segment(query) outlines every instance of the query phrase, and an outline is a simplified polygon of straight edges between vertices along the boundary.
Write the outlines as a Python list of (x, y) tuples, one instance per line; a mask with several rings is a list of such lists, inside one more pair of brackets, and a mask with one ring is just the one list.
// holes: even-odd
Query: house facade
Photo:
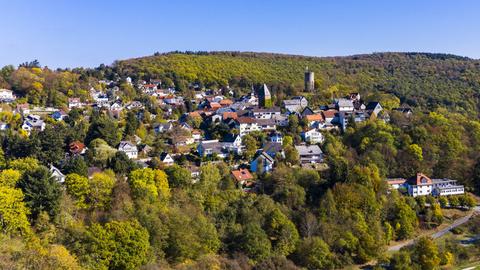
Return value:
[(298, 152), (300, 157), (300, 160), (301, 164), (317, 164), (323, 162), (323, 153), (319, 146), (317, 145), (296, 145), (295, 148)]
[(132, 143), (128, 141), (121, 141), (118, 147), (118, 151), (122, 151), (123, 152), (131, 159), (137, 159), (138, 157), (138, 151), (137, 146)]
[(324, 137), (322, 133), (318, 130), (314, 128), (315, 129), (311, 129), (302, 133), (302, 138), (303, 138), (305, 142), (307, 142), (311, 144), (323, 143), (324, 139)]

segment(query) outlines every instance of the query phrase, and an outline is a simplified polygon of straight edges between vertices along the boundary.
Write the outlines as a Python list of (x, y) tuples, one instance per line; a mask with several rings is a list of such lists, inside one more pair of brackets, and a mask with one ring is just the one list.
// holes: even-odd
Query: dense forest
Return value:
[[(466, 249), (454, 241), (438, 246), (429, 238), (421, 238), (416, 244), (393, 255), (386, 252), (390, 242), (414, 238), (422, 230), (434, 229), (449, 221), (447, 211), (467, 212), (476, 203), (472, 194), (480, 194), (480, 122), (478, 118), (480, 71), (479, 61), (449, 55), (408, 53), (392, 53), (332, 58), (321, 58), (255, 53), (180, 53), (176, 52), (122, 61), (92, 69), (51, 70), (34, 61), (17, 67), (7, 66), (0, 70), (0, 88), (12, 88), (18, 97), (16, 104), (2, 104), (0, 120), (11, 128), (0, 133), (0, 269), (330, 269), (338, 269), (357, 264), (376, 264), (377, 269), (436, 269), (479, 259), (480, 247), (478, 242)], [(158, 159), (160, 153), (172, 150), (167, 143), (178, 133), (155, 134), (153, 125), (176, 119), (190, 108), (186, 105), (168, 115), (153, 101), (125, 81), (127, 76), (137, 80), (161, 79), (164, 87), (175, 87), (181, 95), (190, 95), (196, 85), (202, 87), (229, 87), (239, 93), (247, 91), (256, 83), (268, 83), (277, 100), (302, 92), (305, 66), (315, 72), (317, 90), (313, 93), (305, 93), (313, 104), (320, 104), (352, 92), (359, 92), (366, 98), (381, 100), (390, 115), (390, 122), (376, 119), (350, 124), (344, 132), (325, 133), (325, 142), (321, 145), (328, 169), (320, 171), (302, 168), (293, 147), (308, 124), (294, 116), (290, 117), (288, 126), (280, 129), (284, 136), (285, 157), (277, 158), (274, 172), (255, 175), (262, 188), (255, 193), (247, 193), (237, 187), (231, 176), (231, 168), (237, 163), (246, 163), (267, 138), (261, 133), (245, 136), (244, 144), (254, 150), (235, 160), (202, 160), (191, 153), (179, 155), (174, 166), (165, 167)], [(47, 117), (44, 131), (21, 132), (22, 117), (14, 111), (15, 105), (24, 103), (66, 108), (67, 98), (76, 96), (88, 101), (90, 87), (107, 92), (118, 85), (118, 94), (123, 101), (139, 100), (146, 106), (141, 112), (133, 109), (114, 119), (105, 109), (77, 108), (69, 110), (63, 122)], [(411, 176), (420, 171), (433, 177), (457, 179), (470, 194), (437, 198), (430, 196), (413, 198), (388, 189), (385, 178)], [(135, 136), (139, 138), (142, 146), (151, 148), (145, 156), (151, 158), (147, 168), (141, 167), (116, 148), (121, 140), (130, 140)], [(213, 136), (231, 132), (227, 126), (206, 126), (202, 131)], [(72, 142), (83, 142), (88, 148), (84, 155), (69, 155)], [(52, 177), (49, 169), (53, 164), (67, 176), (61, 185)], [(390, 109), (401, 104), (411, 106), (414, 112), (411, 117)], [(193, 182), (189, 165), (199, 164), (199, 178)], [(478, 221), (468, 229), (478, 235)], [(100, 84), (98, 80), (114, 80), (113, 85)], [(191, 124), (201, 129), (201, 122)]]

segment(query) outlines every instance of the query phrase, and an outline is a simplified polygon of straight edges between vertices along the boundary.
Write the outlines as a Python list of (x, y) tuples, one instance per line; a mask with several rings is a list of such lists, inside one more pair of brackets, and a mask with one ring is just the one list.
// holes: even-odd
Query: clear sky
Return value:
[(329, 1), (313, 0), (153, 0), (77, 0), (0, 0), (0, 66), (38, 59), (42, 65), (53, 67), (74, 67), (78, 66), (93, 67), (102, 63), (111, 64), (114, 60), (150, 55), (157, 51), (164, 52), (175, 50), (224, 50), (273, 52), (319, 56), (332, 56), (391, 51), (410, 51), (451, 53), (480, 59), (480, 0), (333, 0)]

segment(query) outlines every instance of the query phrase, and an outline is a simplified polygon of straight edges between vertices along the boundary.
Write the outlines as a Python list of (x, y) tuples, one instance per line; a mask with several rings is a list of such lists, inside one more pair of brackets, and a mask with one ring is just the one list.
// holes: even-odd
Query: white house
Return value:
[(283, 107), (289, 112), (293, 113), (294, 112), (301, 113), (307, 106), (308, 108), (308, 101), (305, 97), (301, 96), (296, 96), (289, 100), (285, 100), (281, 103), (283, 103)]
[(248, 117), (239, 117), (237, 120), (237, 127), (239, 130), (239, 135), (242, 136), (243, 136), (251, 132), (258, 131), (260, 131), (261, 130), (254, 118)]
[(51, 176), (57, 180), (58, 182), (63, 183), (65, 180), (66, 176), (57, 168), (52, 165), (50, 165), (50, 170)]
[(312, 144), (323, 143), (324, 139), (324, 137), (322, 133), (321, 132), (314, 128), (304, 132), (302, 132), (302, 136), (305, 141)]
[(171, 155), (165, 152), (164, 152), (160, 155), (160, 159), (166, 166), (170, 166), (174, 164), (174, 160)]
[(84, 104), (81, 102), (80, 98), (69, 98), (68, 101), (68, 105), (69, 109), (76, 108), (82, 108)]
[(3, 102), (11, 102), (15, 100), (17, 98), (14, 95), (12, 90), (4, 89), (0, 89), (0, 101)]
[(160, 123), (156, 125), (154, 125), (154, 132), (158, 134), (159, 133), (163, 133), (173, 129), (173, 124), (170, 122), (166, 122), (168, 123)]
[(93, 100), (99, 108), (100, 107), (104, 107), (109, 106), (109, 99), (107, 95), (101, 92), (92, 92), (91, 95)]
[(276, 107), (271, 107), (273, 108), (255, 108), (252, 110), (252, 114), (254, 118), (259, 119), (269, 119), (273, 118), (274, 115), (280, 115), (281, 113), (280, 108)]
[(196, 130), (196, 129), (191, 132), (191, 133), (194, 140), (196, 142), (200, 141), (202, 138), (202, 134), (200, 130)]
[(341, 98), (337, 101), (337, 107), (338, 111), (343, 112), (351, 112), (355, 109), (353, 101), (349, 99)]
[(46, 125), (39, 115), (37, 115), (29, 114), (24, 120), (22, 127), (23, 130), (27, 131), (27, 132), (29, 135), (32, 130), (37, 130), (42, 131), (44, 130)]
[(144, 106), (141, 102), (137, 101), (133, 101), (125, 106), (127, 110), (139, 109), (143, 109), (144, 107)]
[(202, 157), (215, 155), (220, 158), (225, 158), (229, 155), (229, 151), (230, 149), (223, 143), (218, 140), (205, 140), (200, 142), (197, 148), (198, 154)]
[(118, 151), (122, 151), (123, 152), (131, 159), (136, 159), (138, 156), (138, 151), (137, 146), (132, 143), (128, 141), (121, 141), (118, 147)]

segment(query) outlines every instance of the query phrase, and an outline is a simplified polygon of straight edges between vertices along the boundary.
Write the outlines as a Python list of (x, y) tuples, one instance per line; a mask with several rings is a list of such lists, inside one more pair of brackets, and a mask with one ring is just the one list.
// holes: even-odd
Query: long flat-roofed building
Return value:
[(465, 190), (463, 185), (458, 185), (456, 180), (446, 178), (438, 179), (432, 179), (425, 175), (421, 173), (417, 173), (416, 175), (407, 179), (399, 178), (387, 179), (387, 182), (391, 188), (396, 189), (403, 187), (405, 187), (409, 195), (414, 197), (419, 196), (424, 196), (429, 195), (438, 196), (457, 195), (464, 194)]

